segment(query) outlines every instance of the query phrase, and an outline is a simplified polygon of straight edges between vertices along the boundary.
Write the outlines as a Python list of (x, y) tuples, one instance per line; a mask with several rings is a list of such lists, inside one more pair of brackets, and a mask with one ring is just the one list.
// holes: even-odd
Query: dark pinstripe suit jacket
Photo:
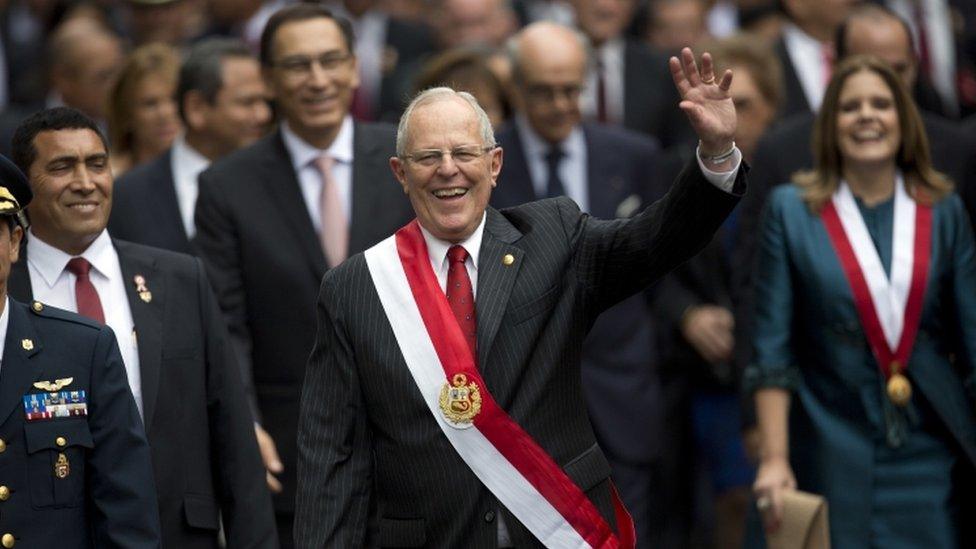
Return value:
[[(487, 386), (499, 404), (563, 467), (569, 477), (585, 491), (609, 523), (614, 526), (608, 480), (610, 469), (594, 438), (580, 387), (580, 354), (584, 336), (600, 311), (641, 289), (704, 246), (735, 203), (736, 197), (714, 188), (695, 166), (685, 170), (668, 196), (632, 219), (601, 221), (582, 214), (569, 198), (545, 200), (501, 211), (489, 208), (478, 266), (478, 363)], [(298, 547), (494, 547), (497, 542), (497, 515), (503, 512), (513, 540), (519, 547), (538, 545), (514, 517), (504, 510), (453, 450), (424, 403), (405, 364), (375, 290), (362, 253), (324, 276), (317, 309), (319, 332), (306, 374), (299, 421), (299, 489), (296, 505), (296, 540)], [(501, 263), (504, 254), (513, 254), (516, 262), (508, 268)], [(736, 191), (745, 187), (741, 169)]]

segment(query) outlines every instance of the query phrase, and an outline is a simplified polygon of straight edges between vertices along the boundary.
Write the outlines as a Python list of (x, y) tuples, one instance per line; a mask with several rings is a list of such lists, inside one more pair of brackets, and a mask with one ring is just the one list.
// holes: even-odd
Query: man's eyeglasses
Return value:
[(352, 53), (348, 53), (329, 52), (316, 57), (308, 56), (290, 56), (273, 63), (273, 65), (281, 69), (290, 75), (299, 76), (306, 76), (312, 73), (313, 65), (318, 64), (321, 69), (328, 74), (336, 71), (343, 67), (352, 57)]
[(467, 145), (456, 147), (450, 150), (426, 149), (417, 151), (403, 155), (404, 158), (424, 167), (435, 167), (440, 166), (445, 155), (449, 155), (455, 164), (469, 164), (479, 159), (486, 153), (497, 148), (497, 145), (490, 145), (486, 146), (478, 145)]

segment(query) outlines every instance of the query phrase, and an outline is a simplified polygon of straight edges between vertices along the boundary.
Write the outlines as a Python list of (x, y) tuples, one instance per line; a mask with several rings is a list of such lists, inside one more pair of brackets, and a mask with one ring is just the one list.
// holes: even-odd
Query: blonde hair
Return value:
[(848, 77), (863, 71), (869, 71), (878, 75), (886, 83), (894, 98), (901, 132), (901, 142), (895, 161), (916, 200), (925, 203), (934, 203), (953, 190), (953, 184), (949, 178), (932, 167), (928, 139), (921, 117), (909, 92), (887, 63), (873, 56), (857, 55), (846, 58), (836, 66), (815, 122), (812, 143), (814, 162), (813, 169), (796, 173), (792, 179), (801, 188), (804, 201), (813, 212), (817, 213), (838, 188), (843, 170), (843, 161), (838, 144), (837, 123), (841, 90)]
[(140, 83), (150, 76), (161, 76), (171, 83), (175, 95), (181, 61), (179, 53), (173, 47), (163, 43), (151, 43), (135, 49), (128, 57), (108, 97), (106, 110), (110, 142), (115, 152), (125, 154), (132, 152), (134, 131), (132, 125), (132, 110), (135, 91)]

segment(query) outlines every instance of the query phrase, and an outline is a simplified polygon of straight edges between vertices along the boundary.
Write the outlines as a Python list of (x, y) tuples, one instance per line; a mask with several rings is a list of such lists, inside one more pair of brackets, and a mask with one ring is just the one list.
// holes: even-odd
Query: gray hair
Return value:
[[(517, 83), (523, 82), (523, 75), (521, 69), (521, 48), (520, 43), (523, 33), (519, 32), (506, 40), (504, 47), (505, 54), (512, 68), (512, 72), (513, 80)], [(595, 66), (595, 55), (591, 40), (583, 32), (577, 29), (556, 23), (546, 22), (540, 22), (532, 25), (544, 24), (558, 27), (562, 27), (571, 32), (578, 42), (584, 53), (585, 63), (585, 67), (588, 72)]]
[(409, 133), (409, 123), (414, 110), (421, 106), (451, 97), (459, 97), (469, 104), (475, 112), (478, 120), (481, 137), (485, 145), (495, 145), (494, 133), (488, 116), (472, 94), (467, 92), (457, 91), (449, 87), (434, 87), (423, 91), (416, 95), (407, 107), (400, 119), (396, 137), (396, 155), (402, 159), (406, 153), (406, 140)]

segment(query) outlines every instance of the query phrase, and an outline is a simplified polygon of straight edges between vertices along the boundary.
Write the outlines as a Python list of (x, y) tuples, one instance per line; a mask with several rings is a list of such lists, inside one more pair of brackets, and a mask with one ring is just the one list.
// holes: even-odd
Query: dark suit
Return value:
[[(622, 499), (634, 517), (642, 546), (653, 546), (651, 535), (660, 530), (649, 520), (657, 514), (650, 511), (654, 471), (660, 451), (662, 407), (650, 313), (644, 295), (635, 295), (610, 308), (599, 317), (585, 340), (582, 353), (581, 372), (588, 409), (602, 449), (607, 453)], [(587, 171), (585, 183), (589, 204), (588, 213), (596, 217), (607, 219), (635, 214), (648, 194), (646, 182), (648, 175), (656, 171), (657, 144), (639, 134), (608, 126), (586, 124), (582, 127), (586, 144)], [(513, 125), (496, 135), (505, 152), (504, 168), (491, 201), (496, 208), (514, 207), (537, 199), (518, 125)], [(626, 208), (631, 202), (634, 207), (626, 212), (617, 212), (622, 203)], [(641, 417), (646, 421), (634, 422), (634, 417)]]
[(430, 28), (425, 25), (389, 17), (387, 21), (384, 61), (378, 99), (374, 99), (374, 113), (377, 120), (398, 121), (413, 91), (413, 80), (426, 58), (437, 50)]
[(168, 150), (154, 160), (132, 169), (115, 181), (111, 215), (109, 221), (109, 231), (115, 238), (184, 253), (195, 253), (189, 241), (179, 208), (172, 168), (172, 148)]
[(680, 99), (669, 72), (667, 56), (653, 51), (645, 45), (632, 39), (625, 42), (624, 53), (624, 118), (621, 124), (628, 129), (641, 132), (655, 137), (663, 148), (696, 142), (697, 138), (686, 117), (680, 109), (676, 108)]
[(774, 50), (782, 67), (783, 83), (783, 101), (778, 112), (780, 118), (787, 118), (794, 115), (811, 112), (811, 108), (787, 49), (784, 39), (780, 38), (776, 41)]
[[(583, 338), (599, 313), (640, 290), (705, 244), (737, 199), (706, 182), (697, 167), (690, 168), (667, 197), (629, 220), (600, 221), (583, 214), (569, 198), (539, 201), (502, 211), (489, 208), (479, 257), (477, 303), (478, 367), (496, 401), (565, 471), (588, 496), (611, 527), (615, 528), (609, 486), (610, 467), (595, 440), (583, 399), (580, 372)], [(309, 363), (299, 420), (299, 492), (297, 500), (296, 541), (300, 547), (418, 546), (441, 547), (494, 547), (497, 542), (496, 513), (503, 512), (514, 546), (538, 546), (513, 515), (504, 510), (453, 450), (416, 388), (376, 292), (363, 255), (358, 254), (324, 277), (318, 309), (319, 335)], [(509, 267), (501, 259), (508, 253), (515, 259)], [(745, 185), (740, 169), (739, 191)], [(629, 420), (644, 421), (643, 414)]]
[[(284, 492), (275, 497), (276, 512), (289, 514), (293, 511), (296, 476), (296, 447), (298, 407), (305, 366), (315, 338), (314, 305), (322, 275), (326, 272), (327, 266), (318, 235), (309, 216), (290, 157), (279, 131), (223, 158), (200, 176), (200, 192), (196, 209), (197, 236), (195, 242), (208, 267), (222, 309), (244, 360), (251, 366), (260, 421), (274, 439), (284, 467), (282, 478)], [(394, 153), (395, 131), (390, 125), (355, 124), (351, 214), (348, 247), (350, 255), (367, 248), (408, 222), (414, 215), (387, 165)]]
[[(160, 529), (150, 461), (150, 452), (112, 330), (76, 315), (47, 306), (29, 307), (12, 299), (8, 300), (9, 322), (5, 339), (0, 380), (0, 440), (0, 482), (10, 495), (0, 505), (0, 534), (11, 534), (18, 547), (45, 547), (153, 549), (159, 546)], [(88, 416), (27, 420), (23, 395), (47, 393), (32, 383), (71, 378), (61, 391), (86, 391)], [(65, 467), (60, 478), (54, 466), (63, 454)]]
[[(146, 435), (150, 444), (164, 548), (216, 548), (220, 518), (230, 547), (275, 547), (275, 534), (272, 510), (242, 381), (222, 319), (200, 261), (192, 257), (114, 239), (137, 337)], [(32, 294), (25, 253), (12, 270), (9, 282), (10, 293), (28, 300)], [(151, 295), (148, 301), (141, 299), (133, 279), (141, 274)]]

